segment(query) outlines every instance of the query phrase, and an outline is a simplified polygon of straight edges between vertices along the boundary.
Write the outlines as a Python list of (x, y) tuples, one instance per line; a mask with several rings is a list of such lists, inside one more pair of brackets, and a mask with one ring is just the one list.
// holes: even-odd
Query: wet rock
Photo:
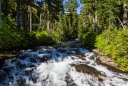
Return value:
[(70, 75), (67, 73), (65, 77), (65, 80), (67, 84), (67, 86), (77, 86), (74, 82)]
[(85, 59), (85, 55), (83, 54), (80, 54), (76, 55), (76, 56), (83, 60), (87, 60)]
[[(3, 70), (0, 70), (0, 82), (3, 80), (6, 74)], [(1, 86), (1, 85), (0, 84), (0, 86)]]
[(93, 56), (90, 56), (90, 60), (95, 60), (96, 56), (95, 55), (91, 55)]
[(68, 50), (65, 49), (58, 49), (57, 52), (64, 53)]
[(17, 80), (18, 84), (18, 86), (26, 86), (26, 79), (22, 77), (21, 78)]
[(19, 57), (19, 59), (23, 60), (27, 58), (29, 56), (26, 54), (21, 54)]
[(43, 48), (42, 46), (37, 46), (33, 48), (32, 51), (36, 52), (37, 51), (41, 50), (42, 52)]
[(81, 54), (80, 50), (76, 49), (75, 52), (77, 54)]
[(109, 57), (105, 55), (101, 52), (99, 50), (93, 49), (93, 51), (92, 49), (93, 53), (97, 55), (98, 57), (96, 61), (97, 61), (97, 63), (105, 66), (110, 70), (114, 71), (115, 72), (124, 72), (121, 70), (122, 69), (118, 67), (116, 63), (114, 63), (114, 61)]
[(38, 62), (37, 61), (37, 58), (36, 57), (34, 58), (30, 58), (30, 61), (34, 63)]
[(71, 64), (71, 66), (75, 67), (75, 69), (79, 72), (87, 73), (88, 74), (92, 75), (96, 77), (98, 77), (99, 81), (103, 81), (104, 79), (104, 77), (99, 71), (92, 67), (84, 64)]

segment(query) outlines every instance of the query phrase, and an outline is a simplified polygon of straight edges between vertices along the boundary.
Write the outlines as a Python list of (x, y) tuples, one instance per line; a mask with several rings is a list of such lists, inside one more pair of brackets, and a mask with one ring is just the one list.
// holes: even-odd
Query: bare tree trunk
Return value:
[(39, 30), (42, 31), (42, 11), (40, 14), (40, 21), (39, 26)]
[(31, 32), (32, 30), (32, 13), (31, 6), (28, 6), (28, 31)]
[(98, 31), (98, 17), (97, 12), (98, 2), (99, 1), (95, 0), (95, 17), (94, 26), (96, 31)]
[(17, 25), (16, 27), (19, 31), (20, 27), (20, 1), (17, 1), (16, 14), (16, 21)]
[(123, 18), (123, 27), (124, 29), (127, 28), (127, 22), (128, 18), (127, 11), (127, 4), (125, 2), (123, 6), (124, 11)]
[[(2, 0), (0, 0), (0, 15), (2, 12)], [(1, 14), (0, 16), (0, 20), (2, 20)]]
[(30, 6), (30, 33), (32, 30), (32, 8)]
[(48, 10), (47, 13), (47, 29), (49, 32), (50, 28), (50, 19), (49, 16), (50, 18), (49, 12)]

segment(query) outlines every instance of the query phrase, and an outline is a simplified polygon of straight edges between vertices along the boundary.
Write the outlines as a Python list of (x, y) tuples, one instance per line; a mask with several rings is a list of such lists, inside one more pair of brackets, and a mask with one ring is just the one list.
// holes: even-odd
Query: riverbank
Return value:
[(107, 67), (109, 69), (115, 72), (119, 72), (124, 73), (121, 69), (121, 68), (117, 66), (117, 65), (110, 57), (103, 54), (103, 53), (96, 49), (92, 49), (92, 52), (97, 55), (95, 56), (98, 56), (98, 60), (97, 58), (98, 62), (97, 60), (98, 63), (103, 65)]

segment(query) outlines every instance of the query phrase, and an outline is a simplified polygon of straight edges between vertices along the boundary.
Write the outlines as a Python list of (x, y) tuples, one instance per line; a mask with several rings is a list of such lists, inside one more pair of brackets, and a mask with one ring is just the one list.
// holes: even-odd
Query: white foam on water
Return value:
[[(8, 74), (3, 81), (1, 85), (1, 82), (0, 85), (2, 86), (3, 83), (3, 86), (18, 86), (18, 81), (20, 78), (25, 79), (25, 86), (67, 86), (67, 85), (69, 86), (74, 84), (74, 86), (113, 86), (111, 85), (120, 86), (128, 86), (128, 82), (122, 79), (128, 79), (128, 74), (116, 73), (109, 70), (104, 66), (97, 64), (96, 61), (97, 57), (91, 52), (90, 53), (87, 49), (81, 48), (58, 48), (68, 51), (73, 51), (74, 49), (78, 49), (81, 53), (82, 54), (86, 55), (82, 57), (86, 60), (83, 60), (78, 57), (74, 53), (69, 55), (64, 52), (65, 53), (60, 52), (52, 47), (49, 47), (50, 52), (46, 52), (49, 50), (44, 48), (43, 47), (43, 52), (39, 53), (40, 52), (24, 51), (21, 55), (21, 56), (25, 55), (29, 58), (19, 59), (18, 58), (16, 62), (6, 62), (6, 66), (8, 67), (12, 67)], [(87, 65), (94, 68), (101, 73), (104, 77), (103, 76), (103, 81), (99, 81), (98, 79), (99, 78), (92, 75), (86, 73), (80, 72), (77, 71), (74, 66), (71, 66), (71, 64), (75, 64), (77, 65), (82, 64)], [(30, 58), (31, 59), (36, 59), (41, 60), (39, 59), (44, 57), (45, 56), (52, 56), (50, 57), (52, 58), (47, 61), (43, 62), (39, 61), (35, 62), (31, 62)], [(23, 68), (16, 67), (20, 64), (23, 65), (24, 65)], [(35, 65), (36, 65), (35, 67), (31, 67), (30, 64)], [(13, 79), (10, 79), (10, 76), (13, 76)], [(20, 62), (19, 63), (19, 64), (16, 63)]]
[[(45, 86), (66, 86), (65, 78), (66, 74), (70, 68), (69, 69), (69, 65), (72, 61), (73, 60), (66, 59), (65, 60), (61, 62), (47, 63), (43, 63), (38, 67), (37, 68), (33, 73), (34, 73), (34, 77), (35, 75), (38, 79), (37, 78), (37, 83), (34, 84), (33, 82), (33, 85), (36, 85), (40, 83), (41, 81), (44, 85)], [(31, 82), (27, 84), (32, 84), (32, 82)]]

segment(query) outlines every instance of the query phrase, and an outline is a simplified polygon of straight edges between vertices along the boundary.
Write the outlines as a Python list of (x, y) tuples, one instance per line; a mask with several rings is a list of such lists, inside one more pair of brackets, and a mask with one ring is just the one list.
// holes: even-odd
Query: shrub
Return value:
[(101, 34), (98, 36), (97, 35), (95, 46), (96, 47), (101, 51), (105, 53), (107, 55), (111, 56), (111, 57), (117, 64), (117, 65), (121, 67), (123, 71), (128, 71), (128, 63), (127, 65), (128, 61), (128, 42), (127, 44), (128, 40), (128, 30), (122, 30), (124, 29), (118, 30), (113, 30), (107, 29), (109, 30), (106, 30)]
[(97, 34), (94, 32), (90, 31), (90, 32), (83, 33), (79, 33), (79, 37), (82, 41), (82, 45), (93, 47), (95, 43), (95, 41)]
[(44, 45), (51, 45), (59, 43), (61, 41), (61, 37), (59, 33), (59, 32), (53, 30), (51, 31), (42, 30), (44, 31), (33, 31), (29, 33), (29, 35), (28, 39), (31, 46)]
[(3, 50), (17, 48), (24, 45), (25, 46), (23, 43), (24, 43), (23, 40), (24, 40), (24, 36), (17, 32), (15, 29), (11, 28), (10, 27), (5, 21), (0, 21), (0, 50), (2, 51)]

